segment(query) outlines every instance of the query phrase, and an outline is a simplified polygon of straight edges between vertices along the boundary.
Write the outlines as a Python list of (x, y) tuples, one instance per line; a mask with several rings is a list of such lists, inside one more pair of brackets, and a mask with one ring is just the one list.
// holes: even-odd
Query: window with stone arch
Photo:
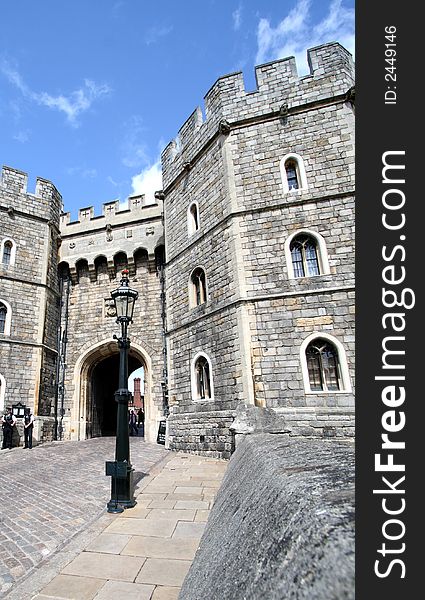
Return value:
[(310, 230), (305, 229), (293, 233), (285, 242), (285, 253), (289, 279), (296, 279), (322, 275), (330, 274), (330, 270), (326, 243), (323, 237), (319, 234)]
[(10, 335), (11, 323), (11, 308), (9, 304), (4, 300), (0, 298), (0, 334), (6, 335)]
[(332, 393), (351, 392), (351, 387), (345, 351), (343, 345), (335, 338), (327, 333), (322, 332), (310, 335), (302, 344), (300, 354), (303, 375), (304, 385), (306, 393)]
[(213, 386), (211, 362), (209, 358), (205, 353), (199, 352), (195, 356), (192, 361), (191, 370), (191, 377), (192, 399), (195, 401), (209, 401), (213, 399)]
[(282, 182), (284, 193), (288, 193), (295, 192), (299, 190), (308, 190), (307, 180), (304, 162), (301, 156), (295, 153), (284, 155), (280, 162), (280, 166)]
[(8, 238), (2, 241), (0, 250), (1, 262), (4, 266), (13, 266), (15, 262), (16, 248), (16, 243), (12, 239)]
[(192, 272), (190, 276), (189, 290), (189, 294), (190, 306), (193, 307), (199, 306), (203, 304), (207, 301), (207, 281), (205, 271), (202, 267), (196, 267)]
[(198, 231), (199, 231), (200, 227), (199, 212), (198, 202), (194, 201), (188, 206), (187, 217), (188, 235), (191, 236)]

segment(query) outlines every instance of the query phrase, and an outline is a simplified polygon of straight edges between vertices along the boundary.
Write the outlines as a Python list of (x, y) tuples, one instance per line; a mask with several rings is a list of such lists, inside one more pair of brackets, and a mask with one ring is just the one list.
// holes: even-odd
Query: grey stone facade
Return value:
[(57, 273), (59, 229), (59, 216), (62, 209), (62, 199), (52, 182), (37, 178), (35, 193), (27, 193), (27, 177), (25, 173), (3, 166), (0, 188), (0, 241), (3, 245), (6, 239), (13, 244), (13, 258), (9, 264), (0, 263), (0, 301), (7, 305), (10, 321), (10, 331), (0, 334), (0, 349), (1, 399), (0, 409), (21, 402), (39, 414), (38, 436), (42, 438), (51, 436), (51, 431), (43, 432), (45, 417), (49, 420), (54, 413), (56, 356), (57, 352), (56, 325), (59, 312), (59, 295)]
[[(102, 216), (95, 216), (92, 207), (80, 210), (78, 222), (70, 222), (69, 214), (63, 215), (61, 222), (62, 244), (60, 250), (60, 266), (72, 281), (68, 302), (66, 365), (64, 376), (64, 414), (63, 424), (66, 436), (77, 439), (103, 434), (102, 425), (106, 411), (116, 412), (113, 394), (118, 386), (118, 345), (112, 338), (112, 334), (120, 335), (119, 327), (116, 323), (110, 292), (119, 285), (123, 268), (129, 268), (130, 285), (140, 293), (129, 334), (132, 342), (130, 368), (144, 367), (146, 427), (147, 438), (154, 440), (158, 429), (158, 423), (163, 413), (163, 394), (161, 385), (163, 366), (163, 336), (161, 315), (159, 258), (158, 253), (163, 244), (162, 204), (146, 204), (143, 195), (129, 198), (129, 209), (122, 210), (117, 202), (104, 204)], [(110, 389), (98, 391), (110, 368), (115, 370), (116, 378), (106, 381)], [(103, 363), (106, 369), (96, 377), (94, 370)], [(114, 424), (112, 420), (109, 433), (114, 433)], [(103, 361), (114, 358), (109, 365)]]
[[(0, 237), (15, 236), (18, 248), (14, 267), (0, 267), (0, 297), (12, 304), (13, 326), (10, 335), (0, 334), (0, 366), (6, 403), (10, 405), (18, 393), (41, 415), (59, 418), (65, 438), (77, 439), (102, 434), (103, 422), (115, 388), (108, 378), (118, 353), (112, 335), (117, 329), (110, 304), (110, 290), (118, 285), (122, 267), (130, 268), (130, 285), (140, 292), (130, 336), (132, 341), (132, 367), (145, 366), (145, 398), (148, 440), (155, 440), (159, 422), (168, 412), (168, 443), (171, 448), (229, 457), (234, 443), (230, 428), (238, 403), (269, 407), (284, 415), (293, 435), (341, 437), (353, 436), (354, 416), (354, 157), (353, 65), (350, 54), (336, 42), (309, 50), (310, 75), (299, 78), (292, 57), (256, 67), (257, 91), (246, 93), (240, 72), (220, 78), (205, 95), (205, 121), (198, 107), (162, 153), (163, 189), (154, 205), (147, 205), (142, 197), (131, 197), (127, 211), (114, 202), (105, 204), (102, 215), (96, 216), (92, 207), (81, 209), (76, 223), (65, 213), (59, 221), (60, 197), (50, 182), (38, 179), (36, 195), (25, 193), (25, 174), (5, 167), (1, 189)], [(341, 386), (337, 391), (310, 391), (305, 355), (306, 345), (315, 338), (327, 339), (338, 351)], [(316, 239), (320, 274), (295, 278), (290, 249), (290, 240), (300, 233)], [(196, 392), (199, 360), (207, 361), (211, 388), (205, 398)], [(288, 191), (285, 158), (296, 161), (299, 189)], [(196, 298), (193, 274), (202, 270), (206, 277), (203, 302)], [(62, 280), (62, 299), (58, 301), (59, 285), (56, 270), (59, 264)], [(166, 262), (161, 265), (164, 245)], [(38, 308), (34, 319), (34, 301)]]
[[(353, 435), (354, 315), (354, 116), (348, 93), (353, 84), (353, 68), (349, 54), (338, 44), (328, 44), (309, 51), (312, 74), (299, 79), (292, 58), (257, 67), (258, 91), (245, 93), (241, 73), (219, 79), (205, 97), (206, 122), (201, 122), (201, 110), (195, 111), (181, 129), (177, 142), (172, 142), (163, 153), (166, 237), (170, 418), (170, 447), (208, 451), (215, 456), (227, 456), (231, 441), (229, 419), (240, 401), (265, 406), (283, 413), (294, 434), (343, 437)], [(311, 335), (334, 337), (343, 346), (346, 357), (340, 356), (348, 370), (343, 391), (307, 393), (301, 365), (302, 343)], [(289, 277), (290, 254), (285, 248), (288, 238), (298, 231), (307, 231), (322, 237), (327, 263), (322, 275), (300, 278)], [(212, 400), (194, 401), (191, 392), (191, 359), (199, 351), (209, 357), (214, 390)], [(306, 187), (285, 193), (281, 163), (284, 156), (295, 154), (304, 160)], [(192, 270), (199, 266), (205, 270), (208, 292), (207, 302), (191, 309), (188, 297), (188, 283)], [(199, 208), (199, 230), (188, 236), (187, 210), (194, 200)]]

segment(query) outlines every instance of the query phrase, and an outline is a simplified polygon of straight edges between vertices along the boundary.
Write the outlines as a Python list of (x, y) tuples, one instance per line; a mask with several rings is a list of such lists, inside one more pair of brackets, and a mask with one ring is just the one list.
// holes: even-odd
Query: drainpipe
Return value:
[(165, 282), (165, 269), (163, 263), (159, 269), (159, 273), (161, 289), (160, 300), (161, 298), (161, 308), (162, 330), (162, 345), (163, 363), (162, 380), (161, 382), (163, 398), (163, 409), (164, 415), (167, 419), (169, 415), (168, 392), (168, 380), (167, 357), (166, 332), (166, 305)]
[[(64, 404), (66, 361), (66, 353), (68, 337), (69, 304), (70, 286), (70, 279), (67, 277), (63, 279), (61, 277), (61, 300), (62, 304), (61, 309), (65, 308), (65, 313), (63, 319), (63, 329), (62, 326), (62, 309), (61, 312), (58, 347), (59, 353), (57, 368), (57, 384), (56, 401), (55, 416), (56, 422), (55, 424), (57, 429), (55, 439), (62, 440), (63, 430)], [(59, 411), (59, 424), (58, 421), (58, 405), (60, 406)], [(64, 285), (66, 289), (64, 293)]]

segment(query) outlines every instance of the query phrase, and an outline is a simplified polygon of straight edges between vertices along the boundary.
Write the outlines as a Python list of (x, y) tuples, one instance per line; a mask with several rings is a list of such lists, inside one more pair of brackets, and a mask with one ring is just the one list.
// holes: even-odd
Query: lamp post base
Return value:
[(111, 501), (108, 502), (107, 507), (107, 512), (110, 513), (120, 513), (124, 512), (125, 509), (121, 507), (117, 504), (111, 500)]
[(107, 504), (108, 512), (121, 512), (125, 509), (134, 507), (136, 505), (136, 501), (134, 497), (133, 469), (130, 464), (127, 467), (127, 472), (125, 477), (123, 477), (112, 475), (111, 480), (111, 498)]

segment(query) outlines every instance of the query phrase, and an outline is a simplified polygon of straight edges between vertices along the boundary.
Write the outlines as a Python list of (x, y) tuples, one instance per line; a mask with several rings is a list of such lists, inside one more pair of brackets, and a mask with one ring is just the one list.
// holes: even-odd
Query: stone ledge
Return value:
[(179, 600), (198, 600), (202, 598), (242, 600), (246, 598), (276, 600), (287, 598), (326, 600), (333, 598), (354, 599), (354, 444), (350, 442), (294, 439), (285, 434), (263, 434), (247, 435), (233, 454), (207, 524), (199, 549), (181, 590)]

